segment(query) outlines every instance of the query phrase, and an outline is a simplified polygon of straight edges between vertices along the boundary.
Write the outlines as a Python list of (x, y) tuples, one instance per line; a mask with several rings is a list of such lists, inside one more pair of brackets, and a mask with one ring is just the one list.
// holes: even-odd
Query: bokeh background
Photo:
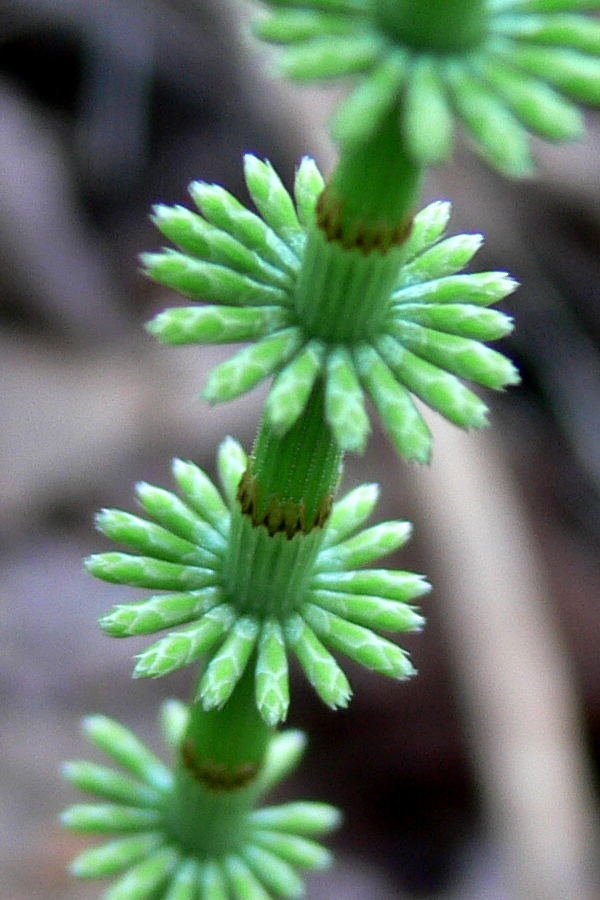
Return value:
[[(59, 777), (60, 761), (89, 755), (77, 729), (80, 716), (96, 710), (118, 717), (159, 749), (155, 718), (160, 699), (190, 694), (190, 673), (150, 683), (129, 680), (136, 643), (109, 640), (95, 627), (95, 619), (127, 594), (83, 576), (80, 558), (106, 545), (93, 531), (93, 512), (104, 505), (133, 509), (132, 488), (138, 478), (169, 485), (169, 460), (175, 455), (193, 459), (213, 474), (215, 449), (228, 432), (250, 447), (260, 414), (261, 392), (212, 410), (196, 398), (221, 350), (156, 347), (141, 324), (174, 298), (138, 274), (137, 253), (161, 245), (147, 218), (152, 202), (186, 202), (186, 186), (193, 178), (219, 182), (245, 201), (240, 155), (249, 150), (269, 158), (289, 184), (300, 155), (311, 152), (327, 171), (334, 158), (323, 129), (333, 97), (324, 90), (293, 90), (269, 80), (261, 54), (242, 40), (249, 7), (230, 0), (0, 0), (0, 892), (6, 900), (89, 900), (102, 894), (99, 884), (72, 883), (64, 868), (84, 842), (59, 830), (56, 814), (75, 798)], [(410, 900), (591, 900), (598, 896), (598, 763), (600, 727), (600, 119), (590, 113), (588, 138), (573, 148), (538, 148), (538, 180), (512, 185), (493, 175), (460, 145), (453, 165), (431, 174), (426, 196), (453, 198), (452, 231), (485, 231), (487, 238), (475, 267), (509, 269), (524, 285), (505, 307), (517, 315), (518, 333), (504, 347), (523, 370), (523, 387), (492, 399), (493, 427), (485, 436), (464, 436), (440, 425), (434, 464), (424, 473), (399, 462), (377, 428), (365, 458), (347, 460), (345, 486), (376, 480), (383, 486), (378, 516), (414, 520), (415, 540), (391, 565), (425, 571), (436, 587), (425, 603), (428, 629), (408, 642), (420, 675), (411, 685), (396, 685), (348, 666), (356, 696), (349, 710), (332, 716), (296, 676), (291, 721), (310, 732), (310, 753), (288, 793), (338, 802), (346, 811), (346, 825), (335, 841), (340, 864), (334, 873), (311, 879), (312, 900)]]

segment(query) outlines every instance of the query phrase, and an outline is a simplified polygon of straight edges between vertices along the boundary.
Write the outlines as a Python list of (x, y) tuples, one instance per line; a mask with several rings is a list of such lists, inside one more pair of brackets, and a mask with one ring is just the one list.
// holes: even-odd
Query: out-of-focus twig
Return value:
[(577, 690), (566, 652), (554, 620), (551, 601), (509, 471), (493, 442), (486, 435), (466, 435), (441, 423), (435, 430), (436, 454), (430, 470), (416, 472), (410, 482), (425, 521), (432, 555), (437, 567), (435, 600), (441, 608), (460, 687), (465, 727), (479, 775), (490, 824), (499, 844), (505, 868), (504, 881), (512, 896), (524, 900), (592, 900), (598, 845), (598, 821), (592, 800), (590, 771), (582, 736), (582, 717)]

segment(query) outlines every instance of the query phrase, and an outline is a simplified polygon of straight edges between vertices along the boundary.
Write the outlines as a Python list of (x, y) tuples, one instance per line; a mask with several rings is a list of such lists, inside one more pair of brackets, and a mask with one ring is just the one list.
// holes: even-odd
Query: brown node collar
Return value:
[(340, 243), (347, 250), (357, 249), (366, 256), (375, 250), (384, 255), (391, 249), (402, 245), (409, 238), (413, 224), (413, 216), (392, 224), (387, 220), (373, 221), (367, 218), (356, 220), (349, 223), (344, 220), (345, 201), (336, 199), (325, 189), (318, 198), (316, 208), (316, 224), (328, 241)]
[(273, 494), (262, 510), (258, 501), (258, 483), (249, 466), (242, 477), (237, 492), (237, 497), (243, 514), (249, 517), (254, 527), (263, 526), (267, 529), (269, 535), (284, 534), (290, 540), (298, 534), (308, 534), (315, 527), (323, 528), (327, 522), (331, 513), (333, 499), (329, 494), (322, 500), (312, 520), (308, 523), (306, 513), (306, 508), (303, 501), (297, 502), (290, 500), (282, 501), (280, 494)]
[(257, 762), (243, 763), (229, 768), (225, 763), (216, 762), (208, 759), (198, 760), (193, 741), (189, 737), (182, 743), (181, 754), (183, 763), (187, 771), (194, 779), (213, 791), (228, 791), (240, 789), (246, 786), (256, 777), (259, 767)]

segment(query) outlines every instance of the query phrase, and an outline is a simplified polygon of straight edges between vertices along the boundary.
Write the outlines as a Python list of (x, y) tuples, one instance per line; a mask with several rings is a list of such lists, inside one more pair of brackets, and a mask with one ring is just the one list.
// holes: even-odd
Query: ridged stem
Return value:
[(263, 416), (248, 468), (242, 479), (238, 493), (242, 511), (255, 526), (264, 527), (269, 534), (286, 534), (289, 539), (300, 532), (307, 534), (315, 527), (322, 529), (329, 515), (339, 476), (341, 453), (324, 416), (324, 384), (320, 381), (315, 385), (303, 414), (283, 437), (276, 434)]
[(417, 49), (442, 53), (463, 52), (476, 46), (482, 39), (485, 29), (485, 5), (483, 0), (374, 0), (376, 14), (381, 27), (404, 45)]
[(295, 310), (307, 332), (332, 344), (352, 344), (368, 338), (379, 330), (389, 306), (390, 297), (403, 259), (402, 248), (393, 247), (386, 254), (376, 251), (366, 254), (358, 249), (347, 249), (336, 241), (328, 240), (322, 231), (315, 227), (310, 230), (294, 295)]
[(289, 615), (303, 598), (308, 582), (313, 572), (313, 565), (322, 541), (323, 529), (314, 527), (308, 535), (300, 531), (290, 539), (284, 532), (270, 535), (264, 526), (255, 526), (248, 516), (239, 511), (232, 516), (229, 554), (225, 581), (226, 591), (236, 598), (236, 604), (245, 613), (258, 613), (266, 617), (279, 617)]
[(175, 770), (175, 784), (166, 812), (168, 827), (175, 838), (201, 858), (225, 854), (234, 850), (244, 841), (246, 816), (252, 807), (258, 791), (257, 775), (261, 769), (272, 732), (257, 712), (254, 696), (254, 666), (249, 665), (226, 705), (220, 710), (204, 711), (200, 702), (191, 705), (189, 723), (181, 747)]

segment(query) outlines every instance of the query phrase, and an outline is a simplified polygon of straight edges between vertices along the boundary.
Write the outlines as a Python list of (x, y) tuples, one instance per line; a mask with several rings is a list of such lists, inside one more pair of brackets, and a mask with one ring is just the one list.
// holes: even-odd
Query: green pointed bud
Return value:
[(351, 538), (320, 554), (318, 563), (319, 571), (325, 571), (333, 569), (358, 567), (367, 564), (380, 557), (391, 553), (403, 546), (410, 538), (413, 529), (409, 522), (394, 521), (381, 523), (365, 530)]
[(298, 354), (278, 373), (267, 398), (264, 412), (271, 426), (279, 436), (285, 435), (295, 423), (304, 410), (317, 379), (322, 369), (325, 353), (324, 345), (320, 341), (312, 340), (302, 348)]
[(104, 632), (114, 637), (124, 637), (149, 634), (186, 623), (202, 616), (211, 609), (223, 602), (224, 597), (222, 589), (218, 585), (191, 592), (179, 592), (154, 596), (145, 601), (129, 604), (118, 605), (109, 613), (99, 620), (99, 624)]
[(423, 253), (440, 239), (445, 232), (451, 213), (451, 204), (447, 201), (435, 201), (420, 211), (414, 216), (412, 230), (407, 240), (403, 246), (406, 263)]
[(178, 537), (166, 529), (160, 526), (123, 511), (112, 509), (104, 509), (96, 516), (96, 527), (111, 539), (132, 549), (137, 550), (159, 560), (184, 564), (206, 566), (217, 562), (217, 557), (212, 553), (188, 541)]
[(278, 806), (266, 807), (252, 811), (249, 816), (249, 820), (253, 828), (307, 836), (326, 834), (338, 828), (341, 823), (341, 816), (339, 811), (329, 804), (310, 801), (293, 801)]
[(151, 787), (161, 791), (169, 790), (172, 785), (172, 776), (170, 771), (144, 744), (132, 731), (109, 717), (101, 715), (86, 716), (82, 721), (82, 728), (87, 738), (96, 746), (129, 772)]
[(600, 60), (568, 48), (558, 47), (536, 47), (518, 42), (510, 49), (510, 60), (516, 67), (524, 70), (530, 74), (544, 79), (559, 90), (586, 104), (595, 105), (600, 104)]
[(63, 778), (83, 792), (95, 794), (99, 798), (121, 804), (145, 808), (154, 806), (160, 803), (162, 794), (155, 789), (135, 781), (129, 777), (105, 766), (85, 761), (75, 761), (64, 764), (62, 772)]
[(248, 465), (248, 458), (240, 443), (231, 437), (227, 437), (219, 446), (217, 458), (218, 471), (222, 487), (230, 509), (234, 508), (239, 483)]
[(257, 845), (265, 847), (285, 861), (308, 870), (324, 870), (330, 867), (333, 862), (332, 854), (318, 843), (298, 835), (266, 830), (259, 830), (253, 832), (253, 842)]
[(355, 361), (361, 382), (369, 394), (396, 449), (406, 459), (424, 463), (430, 459), (432, 439), (429, 429), (406, 389), (395, 380), (389, 369), (371, 346), (363, 345), (355, 351)]
[(296, 238), (304, 238), (304, 232), (298, 220), (293, 200), (283, 184), (279, 176), (269, 162), (264, 162), (251, 154), (245, 154), (244, 159), (244, 171), (246, 182), (251, 198), (264, 219), (277, 235), (288, 243)]
[(203, 865), (200, 881), (200, 897), (204, 900), (230, 900), (230, 894), (227, 887), (224, 873), (221, 866), (214, 861), (210, 860)]
[(156, 809), (143, 809), (107, 803), (108, 804), (81, 804), (70, 807), (61, 814), (60, 821), (62, 825), (70, 830), (85, 833), (131, 833), (147, 831), (158, 828), (162, 823), (163, 817), (161, 812)]
[(324, 702), (333, 709), (340, 707), (345, 708), (348, 704), (352, 691), (345, 675), (334, 658), (319, 640), (312, 630), (299, 615), (294, 615), (287, 622), (285, 628), (286, 641), (296, 655), (306, 676)]
[(261, 793), (266, 793), (287, 777), (298, 765), (304, 753), (307, 743), (305, 734), (299, 730), (289, 729), (283, 732), (275, 733), (270, 742), (262, 769), (258, 777)]
[(343, 36), (333, 36), (325, 35), (308, 42), (286, 48), (278, 58), (278, 67), (282, 75), (297, 80), (306, 81), (335, 78), (355, 74), (369, 70), (377, 61), (383, 42), (377, 35), (367, 33), (360, 37), (356, 37), (350, 42)]
[(248, 276), (235, 271), (228, 267), (198, 259), (171, 249), (166, 249), (158, 253), (145, 253), (141, 255), (141, 261), (148, 277), (193, 299), (207, 302), (235, 306), (269, 306), (287, 303), (287, 290), (260, 282)]
[(286, 718), (289, 705), (288, 665), (283, 633), (279, 622), (273, 619), (268, 619), (263, 624), (259, 641), (256, 668), (256, 701), (259, 712), (263, 719), (268, 725), (275, 726)]
[(92, 555), (84, 563), (87, 572), (110, 583), (125, 584), (138, 587), (179, 591), (192, 590), (216, 584), (219, 578), (213, 570), (200, 567), (185, 566), (156, 560), (148, 557), (132, 556), (128, 554), (111, 552)]
[(225, 231), (215, 227), (196, 214), (181, 206), (171, 207), (160, 205), (154, 208), (153, 221), (162, 233), (185, 253), (206, 261), (225, 266), (260, 282), (283, 288), (289, 286), (289, 274), (267, 262), (255, 251), (248, 248)]
[(437, 61), (433, 57), (423, 56), (414, 61), (407, 82), (404, 98), (404, 106), (402, 124), (408, 154), (418, 164), (425, 167), (441, 164), (450, 156), (453, 144), (453, 114), (445, 87), (441, 78)]
[(211, 610), (199, 621), (163, 638), (138, 655), (133, 677), (157, 677), (168, 674), (195, 661), (205, 652), (211, 649), (227, 632), (235, 620), (237, 613), (227, 604), (223, 604)]
[(577, 140), (582, 136), (584, 128), (584, 119), (577, 107), (544, 82), (523, 72), (486, 60), (482, 67), (484, 77), (504, 100), (509, 108), (521, 121), (526, 127), (543, 138), (552, 141)]
[(417, 256), (401, 269), (401, 286), (410, 285), (416, 282), (425, 282), (435, 278), (440, 278), (455, 274), (465, 267), (471, 260), (482, 244), (484, 238), (479, 234), (462, 234), (447, 238), (435, 244)]
[(182, 251), (198, 257), (211, 259), (211, 241), (216, 235), (219, 230), (212, 226), (195, 213), (180, 205), (170, 206), (163, 204), (155, 204), (152, 209), (151, 220), (158, 230)]
[(242, 854), (242, 858), (259, 881), (278, 896), (292, 900), (297, 900), (305, 896), (305, 885), (292, 866), (264, 848), (252, 844), (245, 847)]
[(363, 392), (356, 374), (350, 352), (345, 347), (336, 347), (327, 356), (327, 377), (325, 385), (325, 405), (326, 419), (334, 434), (338, 445), (344, 450), (364, 453), (370, 429), (370, 425), (364, 402)]
[(201, 699), (204, 710), (221, 709), (231, 695), (242, 674), (255, 647), (259, 631), (259, 625), (253, 618), (245, 616), (236, 620), (224, 642), (212, 657), (201, 679), (198, 689), (196, 700)]
[(180, 701), (174, 699), (170, 699), (163, 702), (160, 712), (160, 724), (163, 737), (168, 746), (174, 749), (179, 747), (183, 739), (189, 720), (189, 710), (187, 706)]
[(487, 426), (488, 407), (479, 397), (463, 385), (459, 379), (407, 350), (399, 343), (386, 334), (376, 343), (383, 359), (387, 362), (396, 378), (413, 393), (452, 422), (464, 428), (482, 428)]
[(392, 642), (377, 635), (369, 629), (347, 621), (313, 604), (306, 604), (303, 609), (303, 616), (319, 638), (334, 649), (345, 654), (359, 663), (384, 675), (402, 680), (417, 674), (405, 651)]
[[(318, 606), (334, 614), (355, 624), (384, 631), (399, 632), (420, 631), (424, 625), (425, 621), (423, 617), (411, 607), (406, 604), (377, 597), (351, 594), (322, 590), (312, 590), (309, 594), (309, 599)], [(425, 592), (423, 585), (419, 585), (419, 594)]]
[[(392, 298), (395, 304), (394, 310), (402, 316), (404, 305), (419, 302), (432, 307), (437, 304), (467, 303), (485, 307), (502, 299), (518, 288), (518, 283), (504, 272), (484, 272), (469, 274), (458, 274), (437, 278), (432, 281), (412, 284), (402, 287), (393, 293)], [(479, 236), (460, 236), (474, 238)]]
[(335, 141), (346, 147), (357, 146), (368, 140), (393, 106), (403, 85), (407, 68), (407, 54), (400, 50), (393, 50), (386, 54), (370, 73), (365, 76), (347, 99), (342, 102), (338, 108), (332, 124), (332, 135)]
[(377, 569), (368, 569), (344, 572), (330, 572), (318, 573), (313, 576), (310, 587), (318, 590), (323, 589), (336, 592), (375, 596), (391, 600), (403, 602), (413, 599), (429, 590), (429, 586), (422, 576), (414, 573), (397, 570)]
[(209, 477), (203, 470), (193, 463), (179, 459), (174, 459), (172, 468), (173, 476), (186, 501), (197, 514), (225, 538), (227, 537), (229, 530), (229, 511), (220, 493)]
[(253, 29), (256, 35), (263, 40), (273, 43), (292, 43), (318, 37), (324, 34), (347, 34), (352, 27), (345, 16), (305, 9), (284, 9), (274, 11), (254, 23)]
[(324, 538), (323, 546), (326, 547), (337, 544), (363, 525), (366, 520), (371, 516), (375, 508), (379, 495), (379, 486), (375, 484), (363, 484), (353, 489), (338, 501), (334, 505)]
[(213, 403), (230, 400), (246, 392), (279, 369), (293, 357), (303, 343), (303, 333), (297, 328), (287, 328), (243, 349), (237, 354), (215, 368), (211, 373), (203, 393), (204, 398)]
[(519, 21), (514, 22), (514, 31), (518, 36), (542, 45), (569, 46), (584, 53), (596, 56), (600, 54), (600, 24), (597, 19), (569, 13), (563, 15), (551, 16), (522, 16)]
[(226, 549), (226, 541), (224, 535), (220, 533), (200, 518), (197, 512), (193, 510), (177, 496), (171, 492), (141, 481), (136, 487), (136, 496), (143, 509), (154, 519), (175, 534), (211, 552), (215, 557), (220, 558)]
[(187, 858), (177, 869), (162, 900), (198, 900), (199, 896), (203, 897), (206, 895), (199, 895), (199, 890), (202, 870), (201, 864), (195, 858)]
[(324, 188), (325, 181), (313, 159), (305, 156), (301, 161), (295, 176), (294, 185), (294, 194), (298, 218), (303, 227), (307, 229), (315, 223), (315, 209), (317, 200)]
[(80, 854), (70, 865), (70, 871), (75, 877), (89, 879), (107, 877), (124, 871), (144, 858), (154, 849), (163, 843), (164, 838), (161, 832), (151, 832), (142, 835), (117, 839), (92, 848)]
[(104, 900), (143, 900), (156, 894), (157, 890), (166, 883), (173, 872), (179, 859), (178, 851), (167, 847), (155, 851), (144, 860), (133, 867), (105, 893)]
[[(360, 4), (363, 0), (301, 0), (302, 7), (307, 7), (313, 10), (320, 10), (327, 13), (345, 13), (352, 12), (356, 7), (357, 3)], [(297, 0), (268, 0), (271, 6), (286, 8), (290, 6), (295, 7), (300, 5)]]
[(223, 865), (226, 875), (236, 900), (271, 900), (269, 893), (265, 890), (260, 882), (242, 859), (237, 855), (233, 854), (225, 858)]
[(147, 329), (163, 343), (174, 344), (205, 343), (203, 344), (238, 342), (255, 340), (290, 324), (290, 318), (287, 311), (277, 306), (262, 306), (246, 308), (211, 306), (171, 308), (161, 313), (146, 325)]
[(285, 242), (280, 239), (264, 220), (244, 207), (240, 202), (222, 187), (201, 182), (194, 182), (189, 187), (190, 195), (208, 221), (230, 234), (249, 249), (259, 254), (265, 261), (291, 274), (297, 272), (299, 261), (295, 253)]
[(530, 152), (528, 137), (524, 128), (505, 106), (501, 99), (475, 77), (462, 67), (447, 65), (445, 72), (450, 94), (462, 124), (475, 142), (479, 152), (491, 165), (508, 177), (520, 177), (531, 175), (533, 171), (533, 163)]
[(460, 377), (497, 390), (509, 385), (519, 384), (520, 375), (510, 360), (498, 352), (476, 341), (427, 329), (409, 322), (396, 321), (389, 327), (393, 335), (397, 337), (401, 344), (417, 355), (435, 365)]
[(450, 303), (443, 305), (402, 303), (397, 309), (403, 319), (414, 322), (434, 330), (482, 341), (497, 340), (511, 333), (515, 324), (511, 317), (499, 311), (480, 307), (466, 303)]

